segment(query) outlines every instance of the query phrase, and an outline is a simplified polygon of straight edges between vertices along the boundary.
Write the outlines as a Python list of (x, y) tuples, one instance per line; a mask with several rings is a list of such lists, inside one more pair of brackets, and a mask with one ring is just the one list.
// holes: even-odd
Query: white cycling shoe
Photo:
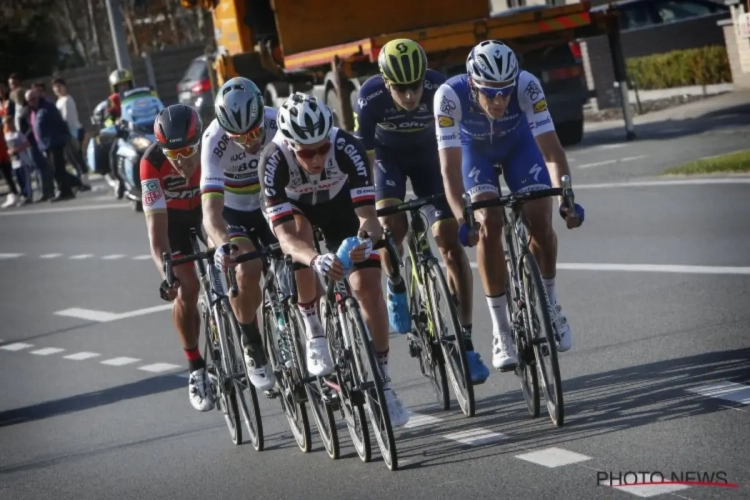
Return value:
[(189, 378), (189, 399), (191, 404), (196, 410), (204, 412), (214, 409), (213, 395), (212, 391), (205, 368), (201, 368), (190, 373)]
[(308, 373), (312, 376), (322, 377), (332, 373), (334, 366), (330, 353), (328, 343), (326, 337), (316, 337), (306, 342), (306, 364)]
[(406, 425), (410, 418), (410, 416), (397, 394), (390, 388), (385, 388), (383, 392), (388, 410), (392, 427), (400, 427)]
[(513, 342), (510, 334), (506, 333), (495, 333), (493, 336), (493, 357), (492, 361), (494, 369), (503, 370), (503, 371), (513, 369), (517, 366), (518, 362)]
[(564, 352), (571, 349), (573, 342), (571, 329), (566, 317), (563, 313), (559, 303), (554, 306), (553, 318), (552, 318), (560, 338), (557, 348), (558, 352)]
[(250, 381), (256, 389), (263, 391), (269, 390), (273, 388), (275, 384), (275, 376), (268, 363), (263, 366), (257, 366), (255, 361), (247, 350), (243, 350), (244, 354), (244, 360), (250, 380)]

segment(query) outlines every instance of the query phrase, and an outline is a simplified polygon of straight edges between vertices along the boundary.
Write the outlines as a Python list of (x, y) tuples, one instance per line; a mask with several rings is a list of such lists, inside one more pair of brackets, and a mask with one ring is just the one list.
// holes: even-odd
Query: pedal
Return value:
[(280, 395), (277, 391), (273, 390), (268, 390), (264, 391), (264, 396), (268, 399), (275, 399)]

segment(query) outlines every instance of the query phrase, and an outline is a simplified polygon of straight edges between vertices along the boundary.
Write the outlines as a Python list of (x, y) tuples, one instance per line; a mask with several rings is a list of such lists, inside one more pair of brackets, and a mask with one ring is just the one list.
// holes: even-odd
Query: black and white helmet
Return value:
[(218, 91), (214, 104), (216, 117), (220, 126), (227, 132), (234, 134), (243, 134), (263, 124), (264, 120), (264, 103), (262, 95), (259, 89), (251, 80), (241, 77), (235, 77), (225, 82)]
[(489, 40), (480, 43), (473, 48), (468, 57), (466, 65), (467, 69), (467, 73), (476, 83), (507, 82), (516, 79), (518, 75), (519, 71), (518, 61), (512, 49), (502, 42), (493, 40)]
[(318, 101), (315, 97), (298, 92), (296, 92), (287, 99), (278, 112), (278, 121), (279, 129), (288, 141), (298, 144), (313, 144), (319, 142), (328, 137), (333, 126), (333, 114), (326, 104)]

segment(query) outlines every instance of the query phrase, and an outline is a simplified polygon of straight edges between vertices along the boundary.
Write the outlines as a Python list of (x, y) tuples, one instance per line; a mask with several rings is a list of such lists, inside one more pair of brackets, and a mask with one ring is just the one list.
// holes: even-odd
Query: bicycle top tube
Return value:
[(427, 197), (414, 199), (408, 201), (400, 204), (386, 207), (377, 210), (377, 216), (380, 217), (408, 211), (415, 211), (420, 209), (425, 206), (441, 200), (445, 199), (445, 194), (436, 194)]

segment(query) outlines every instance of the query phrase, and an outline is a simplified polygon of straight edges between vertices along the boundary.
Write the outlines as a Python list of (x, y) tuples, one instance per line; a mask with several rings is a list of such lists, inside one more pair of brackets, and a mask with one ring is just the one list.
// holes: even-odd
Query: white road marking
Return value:
[(413, 428), (423, 426), (436, 424), (442, 421), (442, 419), (432, 416), (428, 415), (424, 415), (410, 412), (410, 418), (408, 422), (402, 427), (407, 428)]
[(720, 399), (746, 405), (750, 405), (750, 386), (743, 384), (731, 382), (722, 382), (687, 390), (693, 393), (706, 397)]
[(0, 260), (18, 258), (24, 255), (23, 253), (0, 253)]
[(701, 185), (712, 184), (716, 185), (729, 184), (750, 184), (750, 177), (737, 177), (733, 178), (710, 178), (688, 179), (677, 179), (650, 181), (639, 181), (608, 183), (578, 184), (573, 186), (574, 191), (585, 189), (602, 189), (617, 188), (640, 187), (684, 186), (685, 185)]
[(559, 448), (553, 447), (519, 455), (516, 458), (530, 462), (550, 468), (553, 468), (580, 462), (586, 461), (591, 459), (591, 457), (584, 455)]
[(80, 260), (87, 259), (93, 257), (93, 254), (80, 254), (78, 255), (74, 255), (69, 257), (69, 259), (74, 260)]
[(131, 204), (118, 203), (116, 204), (96, 204), (81, 206), (57, 208), (21, 210), (10, 212), (6, 212), (0, 213), (0, 217), (5, 216), (34, 215), (42, 214), (59, 213), (78, 211), (82, 211), (99, 210), (121, 208), (131, 208)]
[(149, 254), (143, 254), (145, 255), (141, 255), (132, 257), (133, 260), (146, 260), (151, 259), (151, 255)]
[(637, 160), (647, 157), (643, 155), (639, 155), (637, 156), (629, 157), (618, 159), (613, 159), (590, 163), (577, 166), (578, 169), (583, 169), (606, 165), (618, 163), (622, 163)]
[(100, 356), (100, 354), (91, 352), (81, 352), (70, 355), (64, 356), (65, 359), (76, 360), (84, 360)]
[(33, 347), (33, 344), (31, 344), (18, 342), (16, 343), (9, 344), (2, 346), (0, 346), (0, 349), (11, 351), (18, 351), (32, 347)]
[(103, 260), (115, 260), (120, 259), (126, 257), (126, 255), (122, 254), (113, 254), (111, 255), (110, 255), (102, 257)]
[(38, 350), (32, 351), (31, 350), (31, 354), (40, 355), (45, 356), (58, 353), (65, 351), (65, 349), (59, 348), (54, 348), (50, 347), (48, 348), (43, 348)]
[(58, 253), (52, 253), (48, 254), (40, 255), (39, 259), (51, 259), (56, 258), (62, 256), (62, 254)]
[(592, 150), (606, 150), (617, 149), (622, 148), (629, 145), (629, 144), (616, 143), (614, 144), (607, 144), (599, 146), (592, 148)]
[(499, 433), (492, 432), (482, 428), (478, 428), (445, 435), (444, 438), (456, 441), (463, 444), (472, 445), (483, 445), (492, 442), (502, 440), (508, 437)]
[(101, 364), (113, 366), (122, 366), (140, 361), (141, 360), (137, 358), (125, 357), (119, 357), (115, 358), (112, 358), (101, 362)]
[(117, 313), (80, 308), (71, 308), (53, 313), (57, 315), (82, 319), (91, 321), (104, 322), (109, 322), (134, 317), (155, 313), (171, 309), (174, 306), (171, 304), (166, 304), (155, 306), (122, 313)]
[(140, 370), (146, 371), (154, 373), (158, 373), (172, 370), (182, 368), (180, 365), (178, 365), (167, 363), (157, 363), (149, 365), (144, 366), (137, 368)]
[[(591, 263), (557, 263), (557, 269), (562, 270), (587, 271), (602, 271), (637, 272), (699, 274), (736, 275), (750, 275), (750, 266), (739, 267), (733, 266), (708, 266), (686, 265), (639, 264), (592, 263)], [(478, 263), (474, 262), (470, 262), (470, 268), (478, 269)], [(440, 265), (445, 268), (444, 262), (440, 262)]]
[(690, 488), (688, 485), (676, 484), (667, 484), (661, 485), (657, 484), (651, 485), (647, 485), (617, 486), (618, 480), (613, 480), (612, 488), (632, 494), (636, 496), (646, 498), (682, 490)]

